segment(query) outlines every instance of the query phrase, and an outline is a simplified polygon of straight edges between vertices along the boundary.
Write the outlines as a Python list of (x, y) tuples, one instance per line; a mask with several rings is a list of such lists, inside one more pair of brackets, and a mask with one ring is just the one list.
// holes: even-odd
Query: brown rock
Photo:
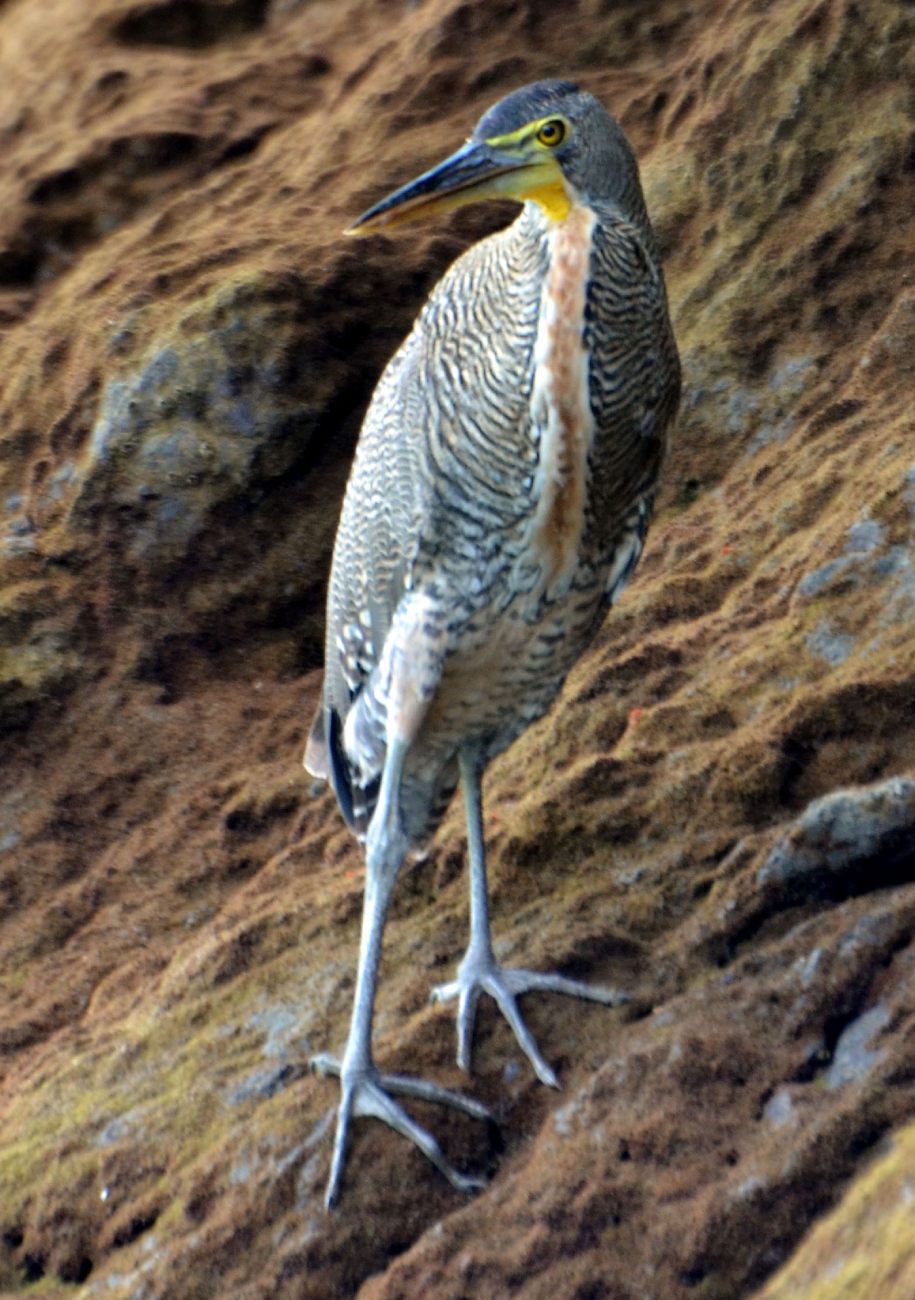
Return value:
[[(317, 5), (287, 0), (48, 0), (2, 7), (0, 337), (0, 789), (0, 1291), (114, 1297), (546, 1297), (554, 1300), (827, 1295), (907, 1297), (909, 1236), (898, 1230), (915, 1097), (912, 940), (915, 917), (915, 464), (912, 405), (915, 349), (915, 18), (895, 0), (546, 5), (534, 0)], [(662, 501), (637, 578), (549, 716), (491, 770), (487, 791), (495, 927), (506, 952), (630, 990), (627, 1012), (532, 999), (529, 1020), (564, 1085), (559, 1098), (536, 1085), (497, 1015), (482, 1013), (474, 1080), (457, 1074), (451, 1012), (427, 1006), (428, 989), (459, 960), (467, 927), (461, 819), (453, 810), (427, 859), (404, 870), (388, 934), (376, 1028), (381, 1062), (470, 1089), (499, 1113), (502, 1138), (438, 1113), (433, 1121), (453, 1160), (492, 1176), (488, 1191), (465, 1202), (391, 1133), (360, 1125), (339, 1213), (322, 1212), (334, 1088), (306, 1073), (309, 1052), (342, 1044), (352, 990), (362, 863), (328, 796), (314, 797), (298, 763), (320, 662), (323, 583), (348, 458), (370, 388), (440, 270), (463, 244), (508, 215), (480, 210), (402, 238), (349, 244), (338, 232), (367, 202), (451, 149), (486, 105), (518, 83), (571, 74), (607, 100), (635, 140), (662, 240), (688, 389)]]

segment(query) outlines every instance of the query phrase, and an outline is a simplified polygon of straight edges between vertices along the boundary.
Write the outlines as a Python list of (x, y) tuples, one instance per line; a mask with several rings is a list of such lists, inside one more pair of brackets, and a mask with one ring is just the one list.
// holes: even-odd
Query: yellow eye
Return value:
[(566, 126), (561, 120), (556, 119), (545, 122), (539, 129), (536, 137), (539, 143), (548, 147), (556, 147), (564, 140), (566, 133)]

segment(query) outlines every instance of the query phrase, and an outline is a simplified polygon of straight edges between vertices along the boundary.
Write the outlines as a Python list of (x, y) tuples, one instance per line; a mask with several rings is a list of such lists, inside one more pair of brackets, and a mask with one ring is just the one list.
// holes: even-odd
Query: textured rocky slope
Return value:
[[(0, 10), (0, 324), (0, 748), (0, 1290), (90, 1297), (535, 1297), (606, 1299), (912, 1296), (911, 1127), (915, 1106), (915, 458), (912, 405), (915, 358), (915, 16), (897, 0), (702, 0), (698, 3), (421, 2), (10, 0)], [(452, 1011), (427, 1006), (428, 988), (459, 960), (467, 924), (461, 823), (453, 810), (427, 859), (405, 869), (388, 935), (377, 1026), (381, 1061), (471, 1089), (501, 1116), (501, 1135), (435, 1114), (453, 1159), (492, 1176), (488, 1191), (466, 1202), (390, 1133), (361, 1126), (339, 1213), (322, 1212), (334, 1088), (307, 1073), (308, 1053), (343, 1042), (357, 939), (362, 863), (326, 794), (312, 791), (298, 764), (320, 660), (322, 588), (340, 492), (362, 409), (379, 370), (437, 275), (464, 243), (509, 214), (475, 211), (404, 238), (348, 244), (338, 232), (369, 200), (449, 150), (488, 103), (518, 83), (570, 74), (606, 99), (636, 142), (665, 255), (688, 389), (657, 520), (636, 580), (550, 715), (493, 768), (487, 786), (496, 926), (507, 953), (629, 989), (625, 1012), (533, 1000), (529, 1020), (563, 1081), (558, 1097), (533, 1082), (504, 1025), (484, 1010), (472, 1082), (454, 1068)]]

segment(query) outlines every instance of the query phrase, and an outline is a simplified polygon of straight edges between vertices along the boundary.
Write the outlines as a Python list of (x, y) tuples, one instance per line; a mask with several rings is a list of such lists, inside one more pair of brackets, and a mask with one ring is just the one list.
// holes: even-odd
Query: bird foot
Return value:
[(311, 1058), (311, 1066), (317, 1073), (338, 1077), (341, 1082), (341, 1094), (330, 1175), (325, 1196), (325, 1205), (329, 1210), (338, 1202), (348, 1142), (350, 1121), (354, 1117), (374, 1117), (385, 1123), (417, 1146), (457, 1190), (467, 1193), (482, 1190), (486, 1180), (463, 1175), (447, 1161), (436, 1139), (416, 1122), (392, 1098), (397, 1095), (450, 1106), (473, 1118), (493, 1123), (495, 1119), (485, 1106), (456, 1092), (415, 1077), (380, 1073), (373, 1067), (351, 1070), (330, 1054), (322, 1053)]
[(520, 1046), (529, 1060), (538, 1078), (547, 1086), (558, 1088), (559, 1084), (554, 1071), (545, 1060), (519, 1011), (516, 1000), (522, 994), (533, 991), (554, 992), (611, 1005), (620, 1005), (628, 1001), (627, 995), (599, 986), (593, 986), (558, 974), (542, 973), (520, 969), (502, 969), (491, 952), (481, 955), (468, 951), (459, 968), (456, 980), (434, 987), (431, 994), (432, 1002), (443, 1002), (458, 998), (457, 1028), (458, 1032), (457, 1064), (468, 1073), (471, 1068), (473, 1031), (480, 994), (486, 992), (494, 999), (511, 1027)]

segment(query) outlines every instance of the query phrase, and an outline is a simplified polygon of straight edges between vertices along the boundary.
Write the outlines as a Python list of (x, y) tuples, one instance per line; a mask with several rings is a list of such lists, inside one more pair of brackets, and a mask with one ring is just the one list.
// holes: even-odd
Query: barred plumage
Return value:
[(379, 1115), (420, 1145), (458, 1187), (472, 1185), (447, 1164), (435, 1144), (390, 1097), (397, 1090), (474, 1108), (432, 1085), (385, 1083), (371, 1059), (370, 1030), (378, 952), (390, 890), (403, 854), (433, 831), (462, 774), (466, 790), (472, 881), (471, 944), (457, 980), (439, 994), (459, 997), (459, 1062), (468, 1067), (474, 1008), (482, 989), (496, 997), (541, 1079), (556, 1083), (514, 1006), (515, 994), (536, 986), (609, 1001), (609, 994), (551, 976), (501, 971), (491, 952), (479, 810), (479, 779), (486, 764), (546, 710), (635, 566), (643, 545), (666, 439), (679, 400), (679, 368), (655, 242), (645, 209), (635, 160), (621, 130), (595, 99), (566, 82), (528, 86), (494, 107), (455, 157), (369, 212), (368, 222), (441, 203), (429, 195), (457, 194), (462, 200), (509, 191), (526, 202), (515, 224), (469, 249), (442, 278), (379, 384), (365, 419), (341, 515), (330, 582), (324, 693), (305, 760), (312, 771), (330, 777), (347, 820), (368, 843), (369, 882), (353, 1024), (343, 1064), (322, 1056), (317, 1066), (341, 1076), (343, 1092), (328, 1200), (336, 1199), (353, 1108)]

